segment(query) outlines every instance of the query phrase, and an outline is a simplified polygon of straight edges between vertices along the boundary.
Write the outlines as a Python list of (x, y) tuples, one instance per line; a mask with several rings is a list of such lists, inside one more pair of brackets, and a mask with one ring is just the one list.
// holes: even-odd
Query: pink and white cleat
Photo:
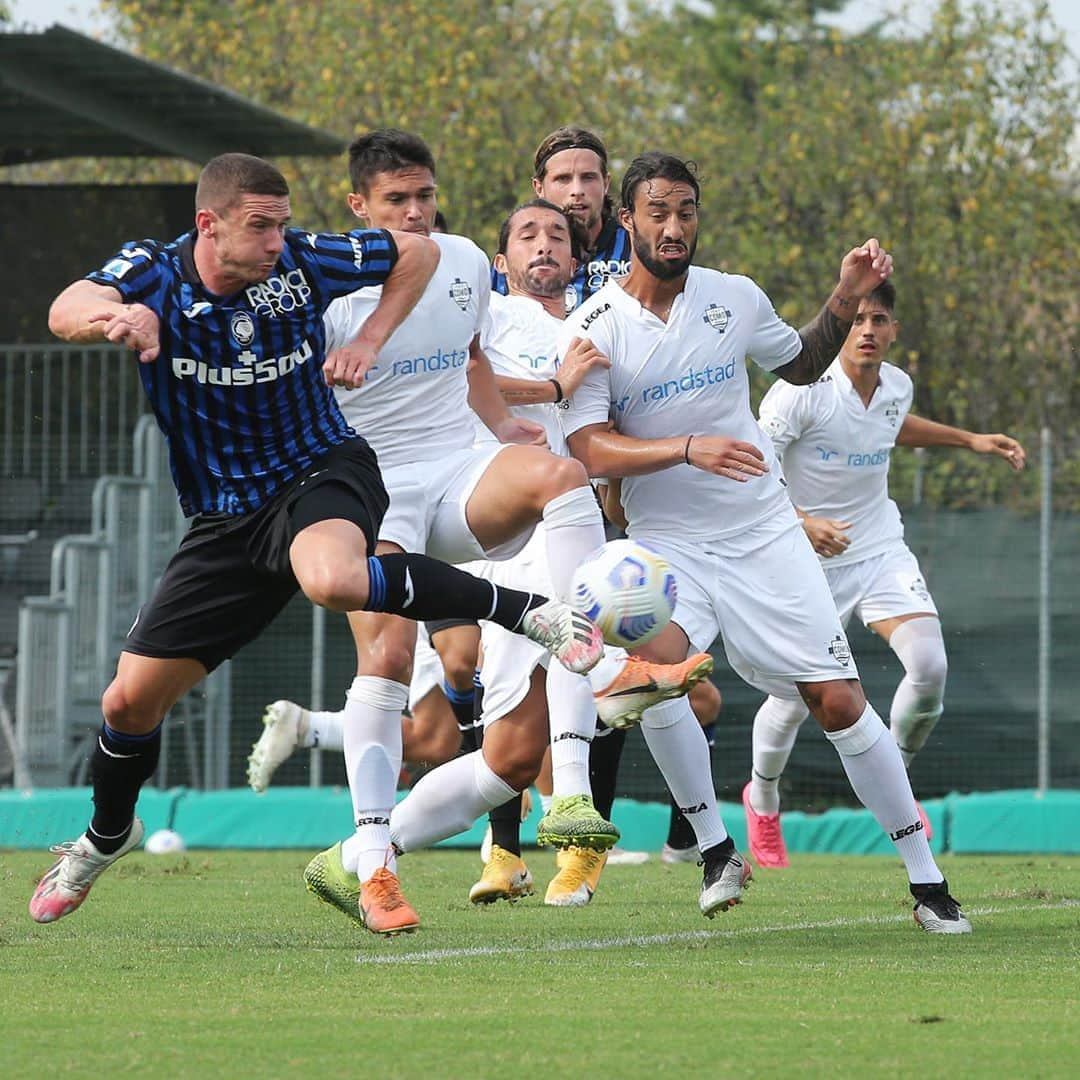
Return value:
[(559, 600), (552, 599), (526, 613), (520, 623), (520, 633), (545, 648), (569, 670), (578, 674), (584, 674), (597, 664), (603, 654), (604, 644), (600, 629), (583, 614)]
[(106, 855), (100, 853), (85, 833), (76, 840), (51, 846), (50, 851), (61, 856), (39, 881), (29, 904), (29, 914), (38, 923), (50, 923), (72, 913), (83, 903), (96, 879), (113, 863), (140, 845), (144, 835), (144, 825), (136, 816), (128, 838), (117, 852)]
[(782, 832), (780, 814), (758, 814), (753, 808), (750, 802), (750, 783), (746, 783), (742, 793), (742, 800), (746, 816), (749, 846), (751, 855), (759, 867), (777, 869), (790, 867)]

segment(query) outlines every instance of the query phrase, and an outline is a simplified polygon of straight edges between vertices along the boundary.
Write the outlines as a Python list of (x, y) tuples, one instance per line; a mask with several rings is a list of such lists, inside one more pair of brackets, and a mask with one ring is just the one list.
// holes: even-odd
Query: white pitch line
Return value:
[[(630, 935), (599, 939), (549, 941), (537, 946), (518, 944), (436, 949), (397, 954), (360, 954), (356, 959), (357, 964), (430, 964), (451, 960), (519, 954), (523, 952), (538, 954), (578, 951), (602, 951), (624, 948), (642, 948), (716, 940), (781, 932), (855, 927), (906, 922), (912, 918), (909, 913), (885, 916), (868, 916), (852, 919), (837, 919), (777, 925), (756, 926), (717, 930), (702, 930), (650, 935)], [(972, 908), (965, 913), (976, 917), (1021, 912), (1057, 910), (1080, 906), (1080, 901), (1068, 899), (1054, 904), (1020, 905), (1005, 907)]]

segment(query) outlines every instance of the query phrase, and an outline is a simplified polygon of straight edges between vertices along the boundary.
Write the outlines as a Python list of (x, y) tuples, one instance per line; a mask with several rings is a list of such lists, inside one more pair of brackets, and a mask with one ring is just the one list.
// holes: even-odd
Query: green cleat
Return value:
[(365, 925), (360, 909), (361, 884), (357, 878), (346, 871), (342, 861), (342, 845), (340, 842), (317, 854), (305, 868), (303, 876), (307, 890), (323, 901), (335, 907), (361, 926)]
[(620, 839), (620, 833), (616, 826), (599, 815), (595, 808), (591, 797), (587, 795), (574, 795), (553, 800), (550, 808), (540, 821), (537, 830), (537, 846), (550, 846), (562, 849), (570, 847), (586, 848), (601, 852), (607, 851)]

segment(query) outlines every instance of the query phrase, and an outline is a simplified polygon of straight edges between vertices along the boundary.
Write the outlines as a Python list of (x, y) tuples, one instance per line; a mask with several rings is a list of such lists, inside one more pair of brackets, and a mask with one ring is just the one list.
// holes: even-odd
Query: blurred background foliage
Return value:
[[(1058, 508), (1080, 506), (1078, 333), (1080, 232), (1076, 65), (1043, 2), (943, 1), (922, 29), (901, 14), (854, 33), (822, 25), (816, 16), (843, 8), (843, 0), (725, 0), (655, 3), (632, 0), (397, 0), (322, 0), (317, 4), (262, 0), (102, 0), (117, 44), (347, 138), (388, 124), (417, 131), (431, 143), (439, 165), (440, 203), (453, 228), (491, 250), (505, 212), (528, 194), (533, 151), (546, 132), (563, 123), (582, 124), (602, 134), (611, 150), (614, 191), (624, 166), (638, 151), (661, 147), (696, 161), (702, 182), (702, 228), (697, 261), (754, 277), (796, 325), (810, 318), (831, 287), (844, 251), (872, 234), (895, 254), (901, 336), (892, 357), (916, 377), (916, 412), (973, 429), (1015, 433), (1034, 453), (1043, 424), (1054, 432)], [(924, 498), (959, 508), (1005, 502), (1026, 510), (1036, 503), (1034, 472), (1016, 482), (1002, 464), (946, 451), (928, 454)], [(348, 228), (344, 160), (281, 161), (294, 187), (295, 219), (306, 227)], [(28, 179), (173, 181), (194, 179), (196, 168), (180, 161), (60, 162), (8, 171)], [(898, 455), (893, 484), (902, 495), (915, 465), (913, 455)]]

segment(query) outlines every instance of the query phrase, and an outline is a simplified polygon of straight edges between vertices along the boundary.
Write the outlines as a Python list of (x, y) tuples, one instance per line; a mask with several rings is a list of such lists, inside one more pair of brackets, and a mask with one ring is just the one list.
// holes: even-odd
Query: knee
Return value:
[(343, 565), (335, 565), (327, 562), (294, 569), (301, 589), (311, 602), (333, 611), (344, 612), (361, 610), (368, 599), (368, 585), (366, 561), (353, 560)]
[(463, 643), (459, 645), (456, 643), (444, 650), (440, 650), (440, 658), (446, 680), (451, 686), (460, 691), (468, 691), (473, 685), (477, 662), (477, 649), (471, 649)]
[(857, 722), (866, 709), (867, 703), (860, 681), (852, 679), (816, 683), (800, 684), (799, 690), (807, 706), (825, 731), (838, 731), (848, 728)]
[(581, 462), (574, 458), (557, 456), (545, 451), (536, 455), (529, 465), (526, 475), (521, 477), (521, 483), (533, 492), (538, 509), (542, 509), (548, 502), (576, 489), (589, 487), (588, 474)]
[(491, 769), (510, 787), (519, 792), (533, 783), (540, 771), (546, 747), (546, 740), (536, 740), (525, 737), (502, 740), (488, 740), (485, 734), (484, 757)]
[(139, 699), (118, 679), (114, 679), (102, 695), (101, 706), (103, 716), (109, 727), (117, 731), (129, 734), (143, 734), (153, 730), (160, 722), (165, 710), (156, 703)]
[(946, 654), (943, 647), (929, 646), (921, 650), (915, 661), (907, 670), (907, 675), (918, 688), (938, 693), (944, 689), (948, 667)]
[(722, 702), (720, 691), (710, 679), (704, 679), (693, 688), (689, 695), (689, 702), (697, 720), (704, 728), (716, 722), (721, 710)]
[(362, 676), (374, 676), (384, 678), (408, 686), (411, 679), (413, 652), (410, 642), (401, 639), (394, 635), (384, 634), (365, 644), (359, 651), (358, 673)]

